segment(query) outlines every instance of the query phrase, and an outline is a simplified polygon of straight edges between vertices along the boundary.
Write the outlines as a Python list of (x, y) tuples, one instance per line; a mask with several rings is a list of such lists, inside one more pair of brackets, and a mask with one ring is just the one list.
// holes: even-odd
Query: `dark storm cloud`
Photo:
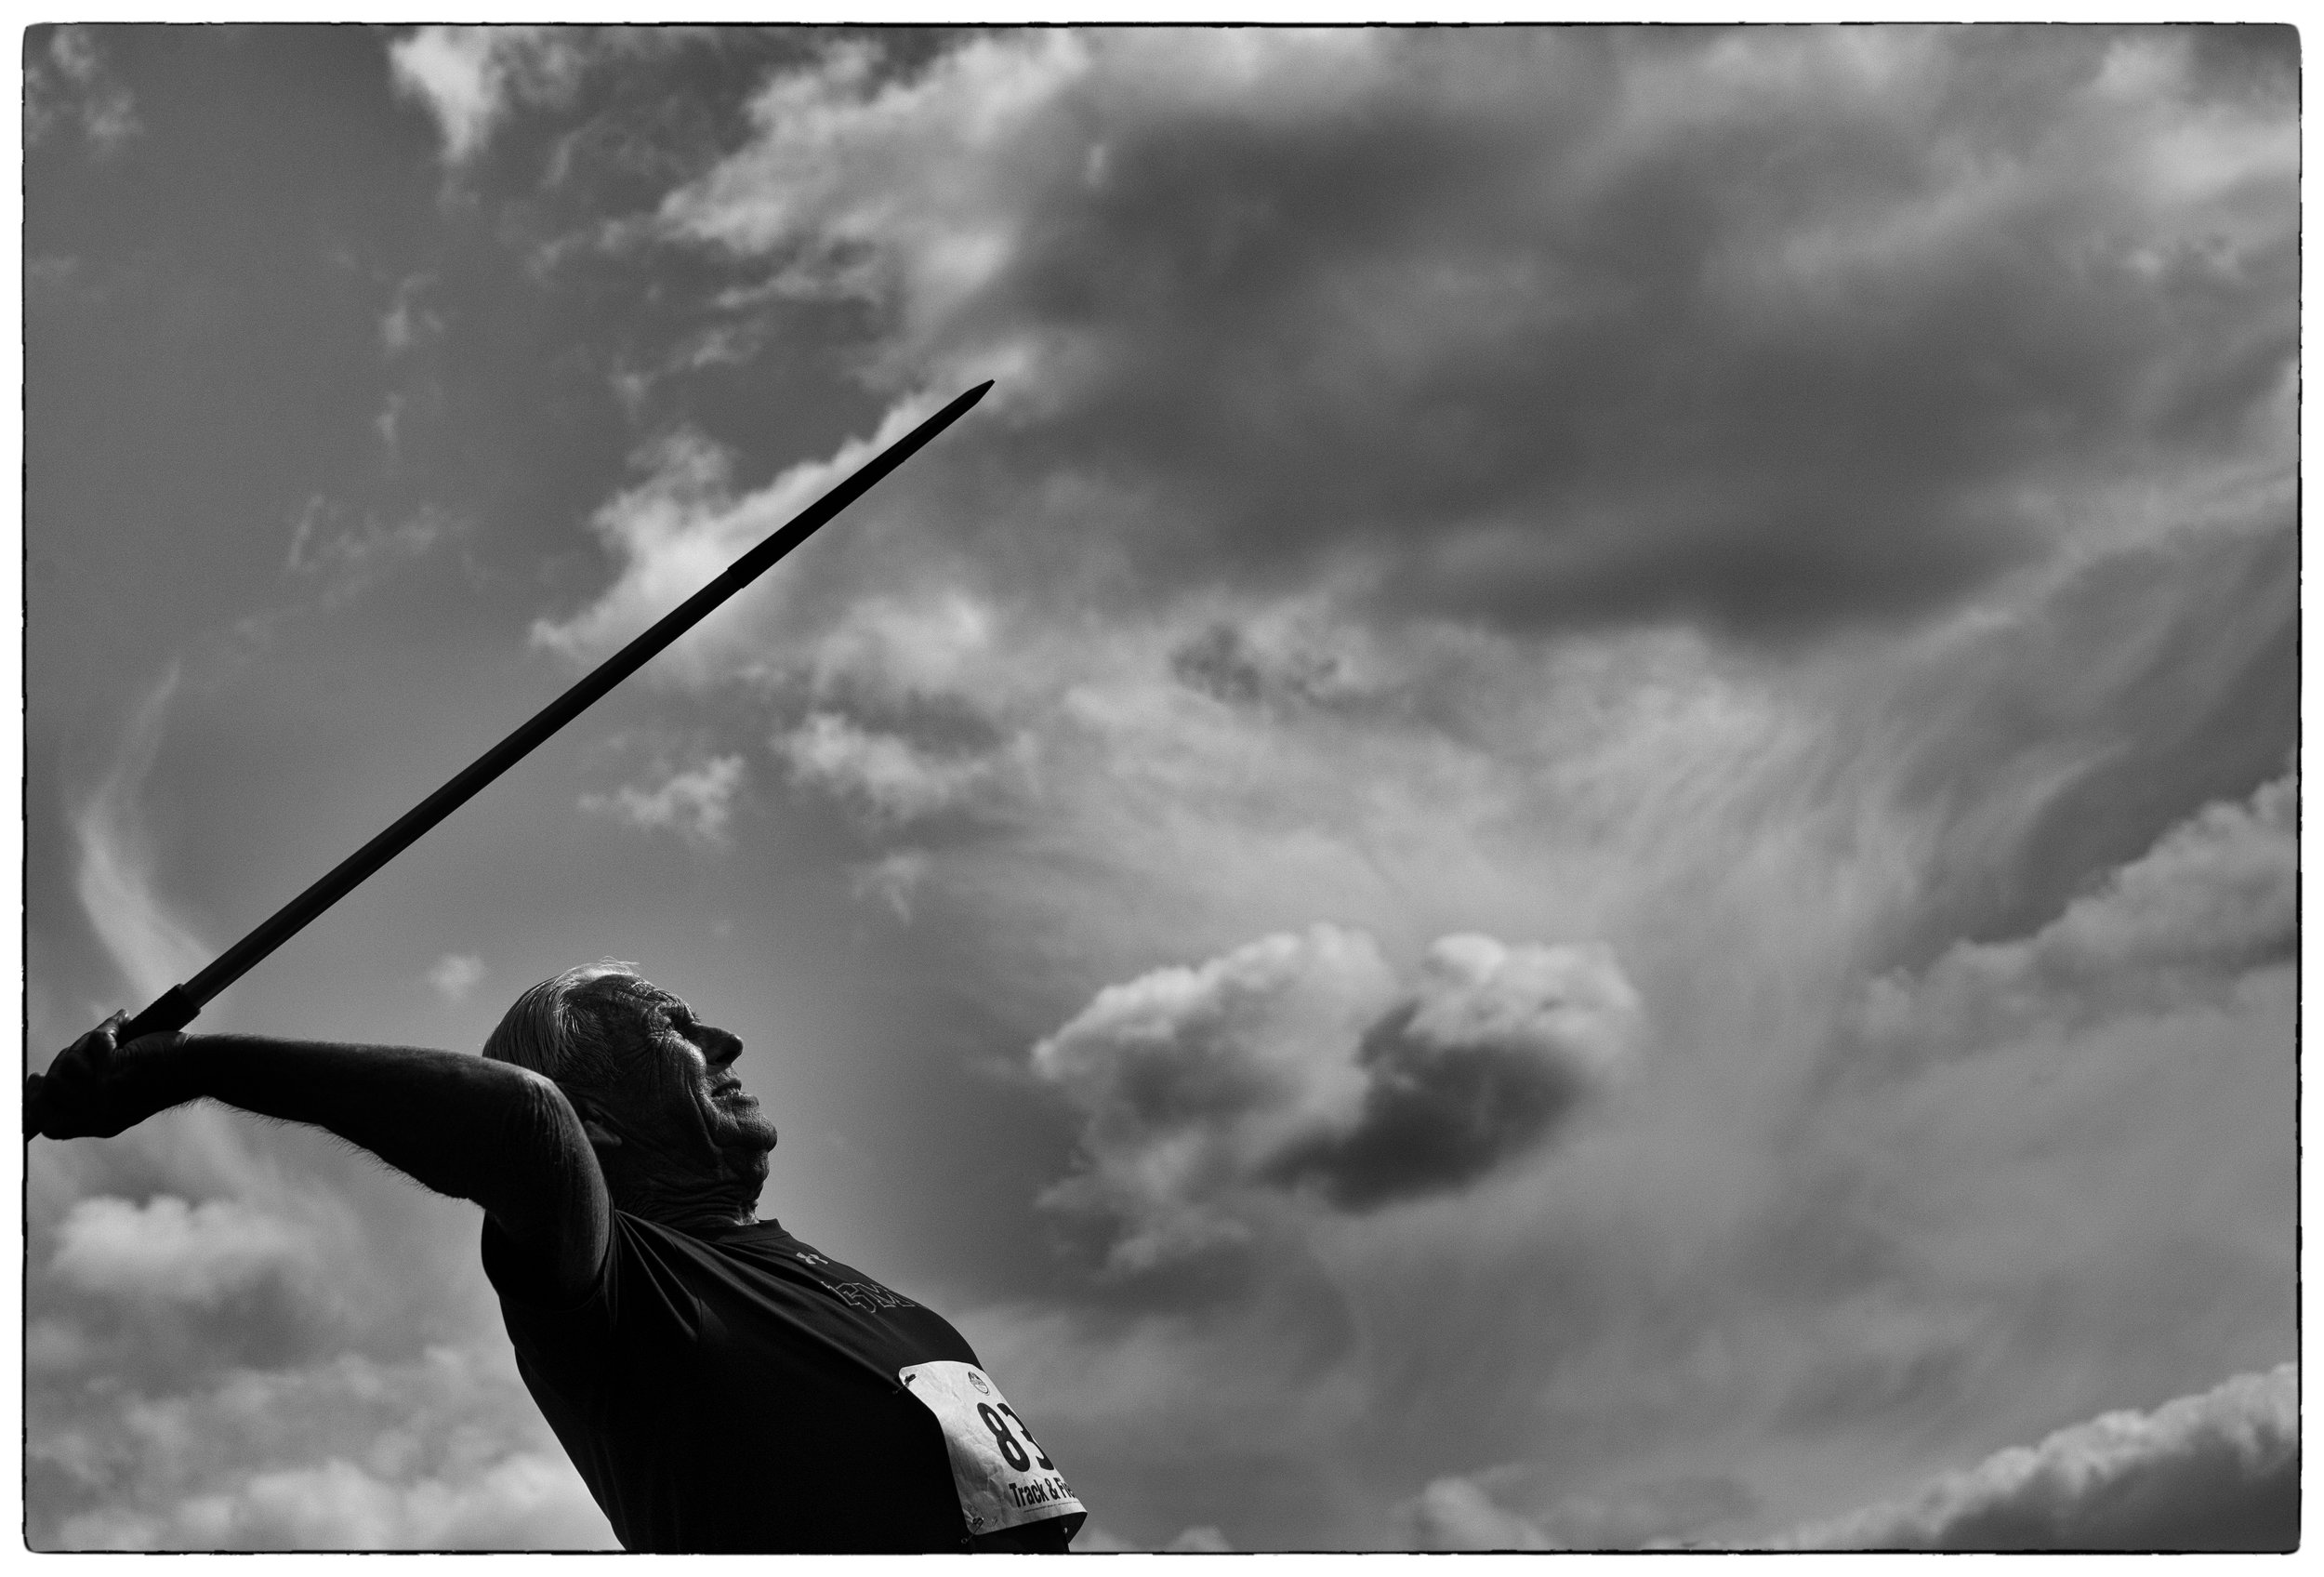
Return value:
[(1244, 705), (1264, 702), (1308, 703), (1328, 696), (1337, 673), (1329, 658), (1300, 654), (1287, 663), (1271, 662), (1266, 656), (1253, 650), (1248, 639), (1232, 623), (1214, 623), (1173, 651), (1169, 662), (1171, 675), (1186, 685), (1224, 702)]
[(1407, 1199), (1460, 1188), (1537, 1145), (1591, 1088), (1590, 1075), (1524, 1044), (1444, 1044), (1412, 1030), (1419, 1005), (1411, 1002), (1393, 1011), (1366, 1033), (1354, 1058), (1368, 1079), (1354, 1127), (1343, 1133), (1300, 1142), (1262, 1172), (1265, 1181), (1294, 1186), (1314, 1183), (1340, 1209), (1360, 1212)]
[(2004, 1451), (1965, 1473), (1942, 1479), (1906, 1503), (1882, 1506), (1802, 1531), (1784, 1543), (1792, 1547), (1882, 1550), (2023, 1551), (2291, 1551), (2299, 1544), (2300, 1504), (2297, 1371), (2288, 1363), (2264, 1374), (2244, 1374), (2199, 1396), (2182, 1398), (2150, 1413), (2117, 1412), (2054, 1434), (2034, 1448)]
[[(867, 297), (884, 326), (873, 376), (896, 384), (995, 375), (1012, 386), (1007, 432), (984, 439), (1017, 477), (1076, 475), (1169, 511), (1121, 544), (1150, 585), (1223, 576), (1265, 586), (1345, 570), (1388, 606), (1451, 613), (1527, 629), (1679, 616), (1764, 639), (1940, 607), (2066, 534), (2062, 493), (2221, 461), (2282, 391), (2291, 348), (2295, 136), (2279, 71), (2199, 49), (2199, 33), (1988, 29), (1686, 32), (1576, 30), (1221, 38), (1128, 33), (983, 38), (898, 84), (842, 50), (819, 73), (779, 77), (759, 102), (759, 139), (664, 208), (672, 231), (776, 259), (790, 293)], [(2246, 40), (2265, 63), (2293, 36), (2276, 29)]]
[(1050, 1192), (1049, 1204), (1119, 1222), (1112, 1264), (1138, 1269), (1250, 1238), (1261, 1196), (1312, 1187), (1340, 1210), (1357, 1213), (1472, 1185), (1534, 1149), (1579, 1100), (1604, 1087), (1628, 1054), (1640, 1004), (1609, 952), (1599, 947), (1507, 946), (1482, 935), (1446, 936), (1430, 946), (1409, 985), (1399, 982), (1368, 934), (1319, 924), (1301, 935), (1272, 935), (1193, 969), (1168, 968), (1106, 989), (1033, 1053), (1033, 1069), (1085, 1113), (1082, 1173)]

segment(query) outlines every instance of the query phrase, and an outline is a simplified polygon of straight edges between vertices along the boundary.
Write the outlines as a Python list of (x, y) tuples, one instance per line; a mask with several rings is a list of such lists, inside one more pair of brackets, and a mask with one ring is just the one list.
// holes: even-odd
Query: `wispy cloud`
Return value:
[(441, 285), (433, 273), (423, 272), (408, 275), (398, 283), (391, 307), (381, 318), (379, 328), (383, 348), (390, 356), (399, 355), (412, 348), (424, 338), (442, 334), (444, 325), (441, 314), (421, 303), (421, 297)]
[(871, 897), (884, 902), (899, 920), (908, 923), (913, 917), (915, 899), (932, 865), (926, 850), (901, 849), (888, 853), (877, 860), (857, 868), (851, 877), (851, 890), (857, 899)]
[(155, 892), (153, 878), (154, 853), (139, 798), (165, 732), (169, 704), (180, 680), (175, 663), (140, 702), (117, 747), (113, 760), (93, 790), (68, 809), (79, 853), (74, 889), (87, 920), (125, 979), (141, 998), (150, 999), (188, 978), (208, 961), (211, 952)]
[(110, 153), (142, 130), (132, 93), (109, 71), (99, 46), (99, 30), (78, 24), (30, 32), (47, 32), (46, 49), (36, 49), (34, 38), (28, 35), (25, 82), (24, 126), (27, 144), (36, 142), (63, 122), (76, 125), (99, 154)]
[(1873, 983), (1865, 996), (1858, 1049), (1902, 1072), (1931, 1057), (1969, 1054), (2053, 1026), (2074, 1027), (2130, 1013), (2183, 1010), (2206, 1000), (2219, 1000), (2250, 970), (2291, 958), (2297, 925), (2296, 785), (2290, 775), (2261, 786), (2247, 802), (2209, 804), (2031, 936), (2003, 942), (1957, 943), (1916, 979), (1897, 973)]
[[(442, 543), (459, 535), (457, 526), (439, 512), (428, 509), (389, 524), (367, 517), (350, 523), (350, 510), (320, 496), (310, 497), (297, 519), (284, 563), (284, 573), (314, 585), (324, 607), (336, 606), (361, 593), (402, 564), (424, 557)], [(393, 447), (395, 417), (401, 406), (400, 399), (392, 395), (381, 419), (382, 439)]]

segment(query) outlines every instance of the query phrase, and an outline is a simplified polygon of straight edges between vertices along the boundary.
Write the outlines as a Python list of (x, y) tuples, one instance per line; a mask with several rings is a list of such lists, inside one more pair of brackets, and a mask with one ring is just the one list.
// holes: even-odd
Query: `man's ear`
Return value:
[(616, 1130), (601, 1119), (594, 1102), (587, 1095), (567, 1092), (567, 1097), (581, 1120), (585, 1133), (594, 1148), (606, 1149), (622, 1147), (624, 1141)]

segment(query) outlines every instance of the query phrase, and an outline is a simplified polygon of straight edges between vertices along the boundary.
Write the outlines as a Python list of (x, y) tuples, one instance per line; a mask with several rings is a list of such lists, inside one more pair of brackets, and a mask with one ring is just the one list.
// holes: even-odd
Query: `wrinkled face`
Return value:
[(761, 1157), (776, 1144), (776, 1129), (732, 1070), (744, 1044), (733, 1033), (701, 1023), (682, 999), (642, 983), (629, 995), (639, 1030), (617, 1096), (623, 1124), (640, 1138), (675, 1151), (743, 1151)]

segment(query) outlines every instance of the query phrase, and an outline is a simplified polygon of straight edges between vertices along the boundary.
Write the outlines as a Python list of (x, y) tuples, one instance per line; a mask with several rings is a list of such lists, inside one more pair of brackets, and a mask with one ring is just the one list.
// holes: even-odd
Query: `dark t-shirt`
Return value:
[(512, 1243), (487, 1217), (482, 1265), (500, 1299), (522, 1377), (627, 1549), (677, 1552), (942, 1551), (993, 1547), (1063, 1550), (1080, 1516), (1038, 1520), (971, 1544), (938, 1418), (904, 1386), (899, 1370), (932, 1360), (978, 1361), (966, 1342), (943, 1318), (800, 1243), (773, 1221), (693, 1235), (615, 1212), (608, 1256), (597, 1282), (578, 1302), (556, 1303)]

